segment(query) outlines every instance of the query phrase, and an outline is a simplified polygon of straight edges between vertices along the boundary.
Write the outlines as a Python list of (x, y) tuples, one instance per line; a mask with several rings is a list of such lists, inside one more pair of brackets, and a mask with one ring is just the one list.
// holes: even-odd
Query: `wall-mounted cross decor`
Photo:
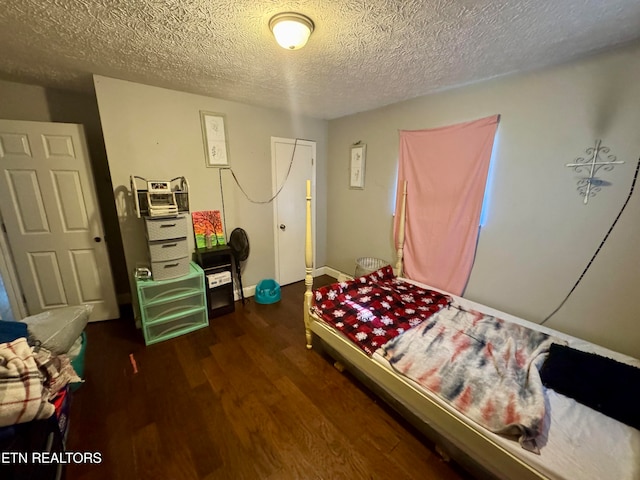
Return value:
[[(565, 166), (573, 168), (576, 173), (582, 173), (586, 170), (589, 174), (588, 177), (579, 179), (577, 185), (577, 189), (580, 195), (584, 197), (583, 203), (587, 204), (590, 197), (594, 196), (601, 190), (601, 186), (606, 184), (606, 182), (595, 176), (601, 168), (605, 171), (613, 171), (614, 165), (626, 163), (623, 161), (618, 161), (614, 155), (610, 155), (610, 148), (601, 145), (601, 140), (597, 140), (595, 146), (587, 148), (585, 156), (577, 158), (574, 163), (569, 163)], [(602, 159), (601, 155), (606, 156), (606, 159)]]

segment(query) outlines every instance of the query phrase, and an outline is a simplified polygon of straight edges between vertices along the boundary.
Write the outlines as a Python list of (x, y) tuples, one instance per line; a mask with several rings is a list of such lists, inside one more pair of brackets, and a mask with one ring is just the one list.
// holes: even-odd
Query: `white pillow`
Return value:
[(78, 306), (71, 306), (50, 310), (22, 319), (21, 321), (27, 324), (27, 328), (31, 339), (38, 341), (47, 349), (58, 354), (62, 354), (67, 353), (86, 326), (90, 315), (93, 309), (93, 305), (80, 305)]

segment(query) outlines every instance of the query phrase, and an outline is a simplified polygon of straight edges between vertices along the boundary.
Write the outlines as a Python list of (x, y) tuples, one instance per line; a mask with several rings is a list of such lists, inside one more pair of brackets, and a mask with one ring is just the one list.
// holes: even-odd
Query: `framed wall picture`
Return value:
[(201, 111), (201, 123), (202, 127), (206, 166), (221, 168), (229, 167), (229, 160), (225, 122), (225, 118), (224, 114)]
[(364, 189), (365, 162), (366, 158), (366, 144), (358, 144), (351, 147), (350, 166), (350, 173), (349, 188), (354, 189)]

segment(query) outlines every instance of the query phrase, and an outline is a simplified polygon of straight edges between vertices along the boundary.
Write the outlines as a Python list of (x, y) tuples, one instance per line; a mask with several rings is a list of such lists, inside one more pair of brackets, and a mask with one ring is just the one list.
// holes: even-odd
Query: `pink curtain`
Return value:
[[(402, 185), (407, 180), (406, 224), (404, 254), (404, 276), (461, 296), (472, 268), (479, 229), (479, 221), (494, 138), (500, 115), (490, 117), (446, 127), (426, 130), (400, 131), (400, 151), (397, 207), (395, 212), (400, 212)], [(396, 215), (395, 234), (397, 243), (398, 214)]]

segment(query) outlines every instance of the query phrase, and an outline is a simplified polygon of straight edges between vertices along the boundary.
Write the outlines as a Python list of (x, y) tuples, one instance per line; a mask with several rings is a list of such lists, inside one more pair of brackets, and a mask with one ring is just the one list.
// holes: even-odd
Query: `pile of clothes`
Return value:
[(40, 419), (46, 419), (55, 414), (55, 404), (60, 404), (60, 396), (66, 395), (69, 384), (77, 384), (83, 381), (72, 366), (72, 359), (78, 356), (83, 346), (83, 332), (93, 307), (89, 305), (79, 305), (48, 311), (14, 322), (0, 321), (0, 427), (6, 427), (3, 432), (0, 428), (0, 437), (7, 434), (11, 426)]

